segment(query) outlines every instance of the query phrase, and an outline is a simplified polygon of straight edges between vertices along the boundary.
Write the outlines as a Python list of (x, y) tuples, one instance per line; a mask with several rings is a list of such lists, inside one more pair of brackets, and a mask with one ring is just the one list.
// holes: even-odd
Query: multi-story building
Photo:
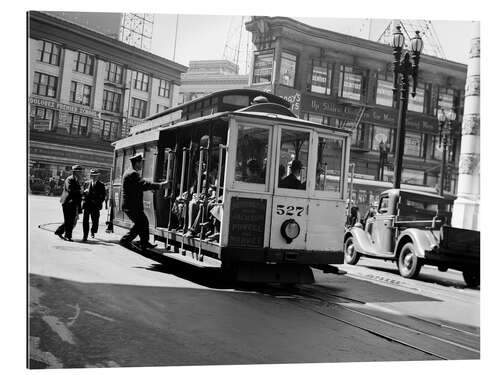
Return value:
[(113, 156), (111, 142), (127, 135), (130, 127), (139, 123), (141, 119), (177, 104), (178, 100), (181, 73), (186, 71), (187, 67), (124, 43), (102, 33), (42, 12), (29, 12), (28, 84), (29, 134), (29, 151), (30, 175), (44, 179), (65, 175), (73, 164), (80, 164), (87, 168), (98, 168), (102, 170), (101, 180), (108, 180)]
[(244, 88), (248, 86), (248, 75), (238, 75), (238, 65), (227, 60), (202, 60), (200, 61), (190, 61), (188, 71), (181, 76), (180, 98), (181, 102), (186, 102), (211, 93), (223, 90)]
[[(310, 26), (289, 18), (279, 17), (253, 17), (245, 26), (251, 33), (255, 49), (250, 75), (250, 85), (286, 98), (292, 105), (292, 109), (299, 117), (329, 125), (349, 128), (353, 131), (350, 160), (355, 165), (353, 197), (360, 206), (366, 207), (382, 189), (390, 186), (393, 174), (392, 166), (397, 124), (397, 109), (393, 98), (392, 47), (383, 44)], [(450, 151), (445, 190), (447, 194), (454, 194), (456, 189), (456, 174), (459, 152), (460, 125), (462, 120), (466, 71), (466, 65), (430, 56), (422, 55), (420, 60), (418, 84), (415, 97), (409, 99), (402, 179), (402, 183), (423, 190), (435, 192), (439, 182), (442, 153), (439, 136), (439, 124), (436, 116), (438, 110), (451, 108), (457, 113), (455, 141)]]

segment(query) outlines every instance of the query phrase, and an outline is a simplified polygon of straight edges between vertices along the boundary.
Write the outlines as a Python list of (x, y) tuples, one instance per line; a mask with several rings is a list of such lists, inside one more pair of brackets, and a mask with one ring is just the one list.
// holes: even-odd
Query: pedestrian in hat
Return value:
[(152, 248), (156, 246), (149, 242), (149, 221), (144, 213), (143, 202), (143, 192), (149, 190), (156, 190), (167, 184), (167, 182), (159, 183), (149, 182), (145, 180), (140, 176), (139, 172), (142, 168), (143, 162), (143, 155), (141, 153), (130, 156), (131, 168), (123, 174), (122, 184), (122, 209), (133, 223), (133, 225), (129, 232), (121, 238), (120, 243), (127, 247), (138, 234), (140, 238), (140, 246), (143, 250)]
[(83, 241), (87, 241), (89, 230), (89, 217), (93, 223), (90, 232), (93, 239), (98, 230), (100, 211), (102, 208), (102, 204), (105, 198), (106, 193), (104, 184), (99, 179), (100, 172), (95, 169), (90, 169), (90, 179), (84, 183), (83, 190), (83, 201), (82, 205), (83, 211)]
[(63, 185), (63, 189), (60, 201), (63, 211), (64, 219), (64, 223), (57, 228), (55, 232), (60, 238), (68, 241), (72, 241), (72, 232), (79, 213), (81, 213), (81, 198), (82, 196), (80, 182), (83, 169), (80, 165), (74, 165), (72, 168), (72, 174), (67, 177)]

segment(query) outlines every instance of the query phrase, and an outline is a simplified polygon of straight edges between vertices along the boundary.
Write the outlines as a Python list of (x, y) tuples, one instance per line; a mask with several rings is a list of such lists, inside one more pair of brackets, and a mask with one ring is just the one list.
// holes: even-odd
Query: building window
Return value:
[(364, 76), (358, 71), (350, 66), (341, 65), (340, 68), (339, 93), (338, 95), (343, 98), (360, 101), (363, 94)]
[(387, 80), (379, 79), (377, 81), (376, 100), (376, 104), (391, 107), (393, 106), (393, 82)]
[(117, 137), (118, 123), (116, 122), (111, 121), (103, 120), (102, 132), (101, 137), (105, 140), (114, 141)]
[(132, 117), (141, 118), (141, 119), (145, 117), (146, 117), (147, 101), (142, 100), (134, 98), (132, 98), (132, 102), (131, 115)]
[(256, 52), (254, 56), (254, 67), (252, 83), (262, 83), (271, 82), (272, 78), (274, 51), (273, 50), (269, 51), (264, 51)]
[(123, 67), (117, 64), (110, 62), (108, 62), (106, 66), (106, 79), (111, 82), (115, 83), (120, 84), (122, 83)]
[(60, 53), (61, 49), (59, 45), (50, 42), (44, 41), (42, 43), (42, 47), (40, 51), (40, 62), (44, 62), (49, 64), (58, 66), (59, 65)]
[(424, 181), (424, 171), (419, 170), (415, 170), (403, 168), (402, 173), (401, 180), (402, 178), (402, 183), (416, 185), (423, 185)]
[(149, 77), (147, 74), (140, 72), (134, 71), (133, 74), (133, 87), (138, 90), (143, 91), (148, 91), (149, 87)]
[(353, 131), (352, 136), (352, 147), (365, 150), (369, 150), (371, 146), (371, 140), (372, 136), (373, 128), (372, 126), (364, 123), (360, 123)]
[(38, 107), (32, 106), (30, 113), (30, 118), (33, 129), (42, 131), (47, 130), (51, 130), (55, 129), (55, 111), (49, 108), (43, 107)]
[(156, 113), (158, 113), (166, 110), (170, 107), (161, 104), (157, 104), (156, 111)]
[(436, 116), (439, 109), (454, 109), (456, 104), (455, 102), (456, 90), (449, 88), (439, 87), (438, 90), (438, 98), (437, 107), (434, 112)]
[(431, 153), (431, 158), (435, 160), (442, 160), (443, 150), (442, 143), (440, 147), (439, 142), (439, 137), (438, 135), (434, 135), (432, 136), (431, 145), (432, 148)]
[(416, 133), (412, 133), (408, 132), (405, 137), (405, 141), (404, 154), (410, 156), (418, 157), (422, 157), (422, 153), (423, 149), (422, 144), (422, 134)]
[[(423, 113), (424, 111), (425, 105), (424, 107), (426, 93), (425, 86), (424, 84), (418, 84), (415, 97), (414, 96), (413, 98), (411, 94), (409, 94), (408, 106), (408, 110)], [(412, 90), (412, 88), (409, 89)]]
[(90, 75), (94, 74), (93, 73), (94, 61), (94, 57), (86, 53), (82, 52), (78, 51), (80, 52), (77, 52), (77, 57), (75, 61), (75, 63), (74, 70), (78, 72)]
[(331, 93), (332, 76), (333, 68), (332, 64), (327, 63), (316, 60), (313, 60), (312, 64), (311, 87), (311, 92), (328, 95), (332, 94)]
[(371, 150), (379, 152), (381, 144), (382, 142), (389, 151), (392, 143), (393, 133), (393, 129), (384, 127), (377, 126), (373, 126), (373, 140)]
[(286, 52), (281, 52), (280, 76), (279, 83), (287, 86), (294, 87), (296, 72), (296, 64), (297, 56)]
[(168, 98), (170, 97), (171, 83), (168, 81), (160, 79), (160, 82), (158, 92), (158, 96)]
[(34, 74), (33, 90), (32, 93), (38, 95), (50, 97), (56, 97), (58, 77), (36, 72)]
[(78, 82), (72, 81), (70, 91), (70, 102), (83, 105), (88, 106), (90, 105), (91, 95), (91, 86), (83, 84)]
[(104, 90), (103, 97), (103, 104), (102, 109), (106, 111), (116, 112), (120, 112), (121, 102), (121, 94), (112, 91), (106, 90)]
[(92, 123), (92, 118), (79, 115), (75, 114), (70, 114), (70, 128), (69, 133), (73, 135), (83, 136), (87, 136), (88, 134), (89, 127)]

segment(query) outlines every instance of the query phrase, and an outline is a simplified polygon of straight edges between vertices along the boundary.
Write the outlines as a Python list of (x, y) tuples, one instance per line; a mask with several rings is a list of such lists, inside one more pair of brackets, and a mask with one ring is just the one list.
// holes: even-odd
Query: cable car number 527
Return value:
[(276, 211), (277, 215), (281, 215), (294, 216), (294, 215), (298, 216), (302, 216), (303, 210), (304, 212), (304, 207), (296, 206), (287, 206), (280, 204), (277, 205), (277, 209)]

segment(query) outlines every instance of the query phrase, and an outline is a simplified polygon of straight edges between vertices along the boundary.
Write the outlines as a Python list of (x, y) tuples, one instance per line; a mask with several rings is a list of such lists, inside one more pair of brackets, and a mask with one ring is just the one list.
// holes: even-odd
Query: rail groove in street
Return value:
[(390, 341), (398, 343), (443, 360), (480, 359), (480, 344), (478, 335), (449, 326), (407, 315), (388, 312), (362, 301), (327, 292), (323, 286), (313, 286), (302, 286), (293, 291), (285, 291), (281, 288), (275, 287), (269, 287), (261, 292), (277, 297), (285, 293), (289, 293), (287, 300), (295, 305), (352, 326)]

